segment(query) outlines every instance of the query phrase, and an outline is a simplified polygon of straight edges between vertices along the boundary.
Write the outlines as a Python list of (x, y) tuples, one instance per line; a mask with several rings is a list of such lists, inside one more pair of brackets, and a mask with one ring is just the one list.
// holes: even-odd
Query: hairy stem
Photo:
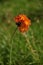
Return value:
[(11, 43), (10, 50), (10, 60), (9, 65), (12, 65), (12, 54), (13, 42), (12, 41), (17, 29), (18, 28), (16, 28), (12, 35), (10, 39), (10, 45)]

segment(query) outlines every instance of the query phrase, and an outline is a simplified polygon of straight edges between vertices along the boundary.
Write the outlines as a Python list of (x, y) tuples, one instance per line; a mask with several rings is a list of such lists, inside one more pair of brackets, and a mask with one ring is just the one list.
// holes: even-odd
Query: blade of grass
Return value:
[(30, 43), (29, 39), (25, 33), (22, 33), (25, 38), (27, 43), (26, 44), (32, 55), (34, 60), (36, 61), (40, 61), (39, 56), (39, 55), (35, 53), (33, 48)]

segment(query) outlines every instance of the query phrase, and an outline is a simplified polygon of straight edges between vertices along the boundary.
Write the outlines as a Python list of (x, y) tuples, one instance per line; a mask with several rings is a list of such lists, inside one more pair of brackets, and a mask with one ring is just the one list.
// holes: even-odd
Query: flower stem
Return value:
[(10, 45), (11, 43), (10, 50), (10, 60), (9, 65), (12, 65), (12, 54), (13, 42), (12, 41), (15, 34), (17, 30), (17, 28), (16, 28), (12, 35), (10, 39)]

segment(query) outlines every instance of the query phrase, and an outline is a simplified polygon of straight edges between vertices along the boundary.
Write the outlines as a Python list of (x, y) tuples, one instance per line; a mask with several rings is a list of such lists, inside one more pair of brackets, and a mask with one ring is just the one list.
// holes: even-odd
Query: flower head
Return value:
[(14, 19), (16, 23), (16, 25), (17, 25), (19, 30), (21, 31), (19, 32), (24, 32), (28, 30), (28, 29), (31, 24), (30, 18), (29, 20), (26, 16), (27, 15), (21, 14), (17, 16), (14, 18)]

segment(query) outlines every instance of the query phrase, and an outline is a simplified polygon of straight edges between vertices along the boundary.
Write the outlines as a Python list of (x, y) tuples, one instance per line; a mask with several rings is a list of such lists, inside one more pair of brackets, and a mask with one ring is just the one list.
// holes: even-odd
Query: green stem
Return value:
[(11, 45), (10, 50), (10, 60), (9, 65), (12, 65), (12, 51), (13, 45), (12, 41), (15, 34), (17, 30), (17, 28), (16, 28), (11, 37), (10, 42)]

